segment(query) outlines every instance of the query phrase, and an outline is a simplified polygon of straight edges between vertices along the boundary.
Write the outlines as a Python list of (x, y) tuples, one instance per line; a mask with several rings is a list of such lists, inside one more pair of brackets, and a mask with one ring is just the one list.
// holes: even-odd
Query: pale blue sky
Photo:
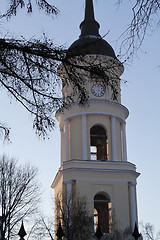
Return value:
[[(160, 68), (157, 68), (160, 64), (159, 58), (160, 54), (159, 39), (160, 33), (157, 29), (151, 36), (147, 36), (142, 47), (134, 61), (125, 67), (125, 71), (122, 78), (128, 81), (127, 84), (122, 84), (122, 102), (129, 110), (130, 114), (127, 121), (127, 137), (128, 161), (136, 164), (137, 170), (141, 175), (138, 179), (137, 189), (138, 209), (139, 221), (150, 222), (154, 224), (156, 228), (160, 230), (159, 218), (160, 214), (160, 209), (159, 205), (160, 199), (159, 181), (160, 157), (160, 105)], [(0, 121), (8, 124), (12, 130), (11, 132), (12, 144), (6, 145), (0, 144), (0, 154), (4, 153), (10, 156), (15, 156), (21, 162), (29, 161), (37, 165), (40, 171), (39, 177), (44, 189), (46, 189), (45, 195), (45, 206), (50, 197), (51, 190), (50, 186), (60, 165), (60, 137), (59, 135), (58, 122), (55, 130), (50, 135), (50, 139), (45, 141), (39, 141), (32, 129), (32, 118), (21, 106), (10, 99), (4, 91), (1, 91), (0, 98)], [(21, 35), (28, 39), (32, 37), (34, 38), (42, 36), (44, 31), (49, 38), (54, 40), (57, 45), (64, 45), (67, 47), (80, 36), (79, 25), (84, 16), (84, 0), (54, 0), (53, 3), (60, 9), (60, 14), (53, 19), (44, 15), (42, 12), (37, 11), (33, 16), (29, 16), (23, 11), (13, 18), (7, 23), (0, 22), (0, 36), (3, 37), (4, 35), (21, 37)], [(95, 14), (96, 20), (101, 24), (100, 33), (103, 37), (110, 30), (109, 34), (105, 38), (112, 46), (118, 55), (119, 45), (116, 44), (116, 40), (126, 27), (131, 17), (131, 12), (130, 3), (125, 2), (118, 10), (116, 7), (113, 0), (95, 0)], [(5, 4), (7, 0), (0, 0)]]

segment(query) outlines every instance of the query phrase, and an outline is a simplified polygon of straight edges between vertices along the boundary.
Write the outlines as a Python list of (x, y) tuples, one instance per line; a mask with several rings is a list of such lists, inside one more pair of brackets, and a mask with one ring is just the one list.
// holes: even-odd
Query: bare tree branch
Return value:
[[(125, 31), (119, 38), (118, 40), (122, 40), (121, 45), (120, 54), (129, 56), (129, 57), (134, 55), (139, 49), (142, 45), (145, 38), (147, 34), (150, 34), (158, 28), (159, 28), (160, 22), (160, 4), (159, 0), (136, 0), (134, 1), (133, 2), (132, 11), (133, 15), (132, 19), (129, 25)], [(123, 2), (122, 0), (118, 0), (117, 3), (119, 5)]]
[(19, 226), (20, 221), (24, 218), (31, 217), (37, 210), (38, 203), (40, 199), (39, 196), (39, 188), (36, 179), (37, 169), (28, 165), (23, 166), (18, 166), (16, 161), (13, 159), (9, 159), (5, 156), (0, 158), (0, 214), (2, 217), (2, 239), (10, 239), (15, 233), (17, 234)]
[(34, 5), (37, 5), (40, 10), (44, 10), (46, 14), (51, 15), (53, 16), (58, 14), (59, 12), (59, 10), (53, 5), (49, 4), (47, 0), (14, 0), (10, 0), (9, 3), (9, 7), (6, 11), (6, 12), (0, 15), (0, 19), (2, 18), (6, 18), (8, 19), (12, 17), (13, 15), (16, 16), (18, 11), (21, 9), (26, 9), (27, 13), (31, 13), (30, 14), (33, 12)]
[(10, 140), (9, 136), (10, 130), (5, 124), (0, 123), (0, 137), (2, 140), (10, 142)]
[[(115, 70), (118, 62), (115, 64), (105, 65), (101, 62), (97, 63), (98, 56), (93, 59), (89, 63), (84, 56), (74, 56), (74, 54), (60, 47), (55, 47), (52, 41), (47, 39), (41, 40), (34, 40), (30, 41), (9, 39), (0, 39), (0, 86), (6, 90), (28, 111), (34, 116), (33, 125), (36, 132), (40, 137), (45, 138), (54, 127), (55, 121), (55, 113), (58, 109), (62, 110), (67, 107), (70, 107), (73, 102), (77, 101), (79, 105), (85, 105), (88, 100), (88, 91), (86, 87), (86, 76), (93, 78), (96, 76), (97, 81), (101, 81), (105, 86), (108, 85), (112, 90), (112, 99), (117, 101), (119, 84), (120, 80)], [(61, 90), (62, 86), (69, 86), (73, 89), (66, 97), (62, 95)], [(65, 74), (65, 78), (61, 79), (62, 72)]]
[(65, 238), (69, 240), (73, 240), (75, 239), (79, 240), (90, 239), (91, 236), (93, 232), (93, 216), (91, 216), (88, 210), (86, 198), (82, 196), (81, 196), (77, 193), (70, 196), (66, 194), (62, 195), (60, 192), (56, 198), (56, 218), (57, 216), (56, 222), (58, 225), (60, 221), (61, 222), (64, 233)]
[(145, 224), (141, 222), (140, 225), (141, 232), (144, 240), (159, 240), (160, 238), (160, 232), (155, 233), (155, 231), (154, 226), (150, 223), (145, 223)]

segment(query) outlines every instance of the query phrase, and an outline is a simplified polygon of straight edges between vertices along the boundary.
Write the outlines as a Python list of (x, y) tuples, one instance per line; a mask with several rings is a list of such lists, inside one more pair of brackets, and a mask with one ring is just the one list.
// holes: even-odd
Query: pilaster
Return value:
[(113, 116), (111, 116), (111, 122), (112, 136), (112, 159), (113, 161), (117, 161), (117, 146), (116, 131), (116, 118)]
[(69, 159), (69, 119), (66, 119), (65, 122), (65, 161), (68, 161)]
[(127, 151), (126, 136), (126, 124), (124, 121), (122, 124), (122, 137), (123, 151), (122, 150), (123, 154), (123, 161), (127, 161)]
[(83, 156), (83, 160), (87, 160), (87, 124), (86, 119), (87, 121), (86, 116), (87, 115), (82, 115), (82, 142)]
[(136, 198), (135, 191), (136, 191), (135, 189), (136, 183), (129, 182), (129, 186), (130, 202), (130, 213), (131, 227), (133, 232), (135, 224), (137, 221), (137, 215), (136, 202)]

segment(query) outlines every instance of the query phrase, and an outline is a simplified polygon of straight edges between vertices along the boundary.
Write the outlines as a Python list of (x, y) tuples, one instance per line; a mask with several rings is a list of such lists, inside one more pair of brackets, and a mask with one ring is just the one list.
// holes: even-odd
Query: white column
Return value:
[(116, 119), (113, 115), (111, 118), (111, 122), (112, 136), (112, 155), (113, 161), (117, 161), (117, 146), (116, 131)]
[(60, 127), (61, 139), (61, 165), (63, 162), (63, 129), (64, 128)]
[(72, 181), (67, 181), (67, 196), (68, 204), (70, 202), (71, 204), (72, 194)]
[(83, 156), (82, 154), (83, 160), (87, 160), (87, 128), (86, 115), (82, 115), (82, 142)]
[(134, 183), (130, 182), (129, 184), (130, 200), (130, 209), (131, 225), (132, 231), (134, 230), (135, 222), (137, 222), (137, 213), (136, 204), (136, 200), (135, 189), (136, 183)]
[(68, 217), (69, 219), (68, 220), (70, 225), (72, 222), (72, 214), (71, 216), (72, 208), (72, 183), (73, 183), (71, 179), (70, 181), (68, 181), (66, 182), (67, 186), (67, 203)]
[(69, 121), (67, 118), (65, 121), (65, 161), (68, 161), (69, 159)]
[(126, 124), (124, 121), (122, 124), (122, 139), (123, 153), (123, 160), (126, 161), (127, 161), (127, 151), (126, 136)]

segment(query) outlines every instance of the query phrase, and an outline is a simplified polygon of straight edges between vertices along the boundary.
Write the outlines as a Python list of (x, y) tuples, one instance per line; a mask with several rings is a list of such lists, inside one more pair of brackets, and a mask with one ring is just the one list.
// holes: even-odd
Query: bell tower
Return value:
[[(86, 197), (89, 209), (94, 218), (95, 226), (100, 223), (103, 233), (112, 233), (111, 222), (113, 223), (113, 214), (115, 219), (117, 228), (123, 231), (129, 227), (132, 231), (137, 220), (136, 180), (139, 175), (134, 164), (129, 162), (127, 158), (126, 135), (126, 120), (129, 114), (128, 109), (121, 104), (121, 100), (120, 77), (124, 71), (124, 67), (116, 57), (113, 49), (108, 42), (101, 38), (99, 31), (100, 24), (95, 20), (93, 4), (92, 0), (85, 0), (85, 15), (84, 20), (80, 25), (81, 34), (78, 39), (69, 47), (69, 52), (77, 58), (77, 61), (81, 61), (78, 56), (83, 57), (85, 64), (94, 63), (95, 68), (100, 65), (105, 68), (105, 72), (110, 81), (104, 81), (95, 71), (92, 75), (86, 74), (85, 87), (88, 93), (88, 107), (81, 108), (76, 101), (68, 108), (57, 112), (56, 117), (59, 123), (61, 134), (61, 165), (52, 184), (55, 191), (55, 196), (60, 192), (67, 191), (67, 194), (71, 194), (73, 190), (77, 190), (81, 194)], [(66, 75), (63, 66), (60, 66), (59, 70), (62, 77), (63, 87), (62, 92), (65, 101), (71, 90), (72, 86), (66, 83)], [(113, 91), (112, 85), (116, 85)]]

